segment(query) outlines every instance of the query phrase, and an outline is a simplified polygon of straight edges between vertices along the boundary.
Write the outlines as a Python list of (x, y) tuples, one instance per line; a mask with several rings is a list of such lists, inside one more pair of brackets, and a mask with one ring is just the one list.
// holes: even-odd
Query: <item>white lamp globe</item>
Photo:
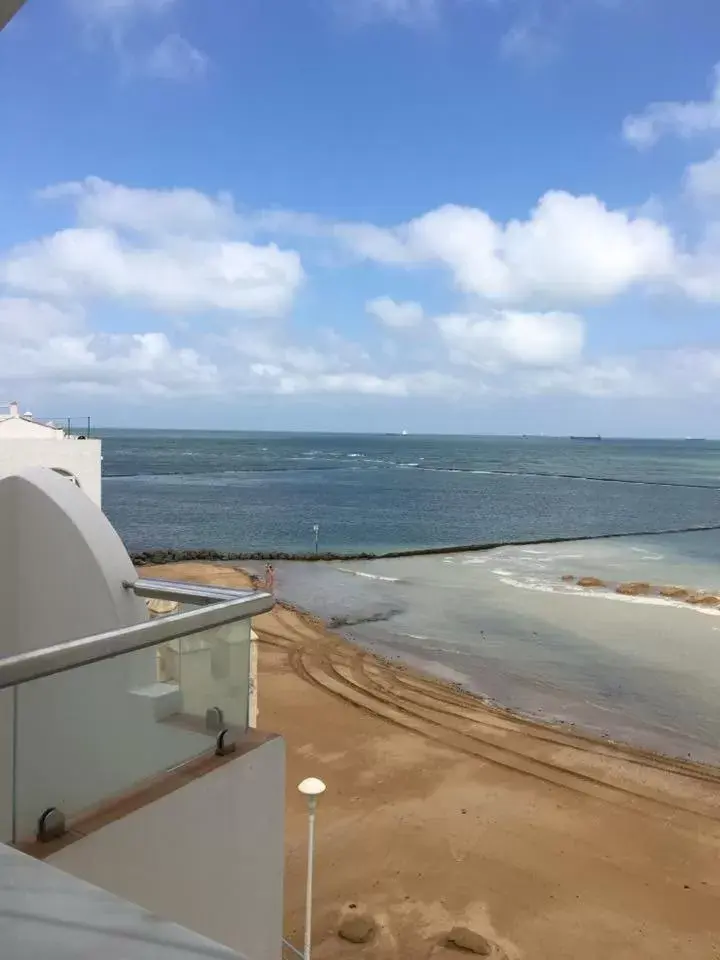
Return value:
[(326, 786), (323, 781), (317, 778), (312, 777), (304, 779), (298, 786), (298, 789), (300, 793), (308, 797), (316, 797), (325, 792)]

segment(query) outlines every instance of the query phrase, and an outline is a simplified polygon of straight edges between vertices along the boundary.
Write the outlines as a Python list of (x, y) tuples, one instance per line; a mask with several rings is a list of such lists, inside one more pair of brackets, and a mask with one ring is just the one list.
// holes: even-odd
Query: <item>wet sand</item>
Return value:
[[(456, 925), (469, 926), (497, 945), (492, 956), (538, 960), (626, 960), (671, 955), (682, 960), (720, 959), (720, 771), (576, 735), (562, 728), (515, 717), (458, 689), (349, 644), (311, 618), (279, 606), (254, 622), (259, 638), (259, 727), (281, 733), (287, 743), (286, 933), (297, 946), (302, 943), (306, 818), (295, 784), (308, 775), (320, 776), (329, 786), (318, 813), (314, 954), (317, 959), (458, 957), (457, 951), (436, 951), (437, 940)], [(183, 563), (143, 569), (143, 574), (243, 586), (247, 576), (225, 565)], [(347, 944), (336, 936), (339, 914), (351, 904), (375, 918), (379, 930), (368, 945)]]

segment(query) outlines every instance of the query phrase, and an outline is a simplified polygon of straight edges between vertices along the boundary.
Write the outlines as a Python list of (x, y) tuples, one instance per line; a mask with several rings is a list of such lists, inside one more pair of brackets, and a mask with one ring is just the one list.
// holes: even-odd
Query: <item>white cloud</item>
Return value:
[(314, 376), (309, 376), (275, 366), (255, 367), (254, 372), (265, 379), (264, 391), (282, 395), (324, 395), (328, 394), (378, 396), (397, 398), (412, 397), (443, 397), (448, 398), (472, 391), (469, 385), (450, 375), (435, 371), (424, 371), (413, 373), (395, 373), (382, 376), (371, 372), (349, 371), (326, 373)]
[(665, 135), (675, 135), (682, 138), (688, 138), (711, 131), (720, 130), (720, 63), (714, 67), (710, 100), (675, 102), (669, 101), (652, 103), (642, 113), (627, 117), (623, 124), (623, 135), (628, 142), (639, 148), (650, 147)]
[(134, 396), (204, 395), (221, 391), (221, 381), (218, 367), (192, 348), (174, 346), (163, 332), (117, 334), (85, 332), (7, 339), (0, 328), (0, 380), (7, 382), (25, 382), (49, 385), (55, 389)]
[(147, 73), (158, 78), (173, 81), (183, 81), (195, 79), (203, 76), (207, 70), (208, 62), (207, 56), (176, 32), (167, 36), (155, 46), (148, 56), (145, 65)]
[(435, 322), (453, 363), (471, 366), (490, 373), (501, 373), (509, 367), (561, 367), (578, 363), (582, 354), (584, 338), (584, 323), (577, 315), (556, 312), (542, 313), (524, 313), (513, 311), (498, 311), (488, 316), (478, 316), (463, 314), (451, 314), (435, 318)]
[(685, 175), (685, 185), (688, 192), (695, 200), (701, 203), (708, 200), (715, 200), (720, 198), (720, 149), (708, 160), (689, 165)]
[(358, 236), (345, 226), (341, 235), (363, 257), (385, 263), (440, 263), (450, 270), (457, 286), (463, 291), (498, 302), (511, 303), (537, 299), (563, 303), (586, 302), (614, 297), (638, 283), (669, 278), (674, 269), (674, 241), (668, 228), (659, 222), (618, 210), (610, 210), (594, 196), (576, 196), (560, 191), (545, 193), (527, 220), (497, 223), (481, 209), (451, 205), (441, 207), (396, 228), (382, 229), (363, 225)]
[(380, 297), (365, 302), (366, 312), (380, 321), (385, 326), (396, 329), (405, 329), (417, 326), (422, 322), (424, 315), (423, 308), (419, 303), (412, 301), (399, 302), (387, 297)]
[(443, 7), (448, 5), (448, 0), (330, 0), (339, 14), (357, 21), (389, 20), (409, 26), (431, 22), (437, 17)]
[(111, 21), (150, 14), (155, 15), (166, 11), (175, 4), (177, 0), (69, 0), (69, 4), (76, 14), (89, 20), (104, 21)]
[(0, 297), (0, 350), (5, 345), (12, 343), (33, 343), (44, 342), (53, 337), (74, 332), (82, 326), (83, 315), (81, 310), (64, 310), (51, 303), (24, 298)]
[(108, 227), (66, 229), (32, 243), (11, 250), (4, 262), (0, 261), (0, 281), (11, 288), (45, 296), (82, 300), (108, 298), (129, 300), (160, 310), (182, 312), (215, 309), (277, 316), (288, 309), (304, 275), (299, 255), (295, 251), (282, 250), (275, 245), (257, 246), (244, 242), (167, 239), (161, 246), (135, 246), (124, 241)]
[(83, 180), (60, 183), (46, 188), (38, 193), (41, 198), (51, 200), (67, 198), (73, 201), (79, 222), (85, 226), (107, 226), (148, 236), (187, 235), (195, 238), (224, 235), (234, 228), (238, 221), (230, 194), (222, 194), (212, 197), (190, 188), (150, 189), (127, 186), (110, 182), (90, 175)]
[(146, 21), (151, 19), (163, 22), (162, 14), (168, 14), (176, 5), (178, 0), (68, 0), (70, 8), (85, 27), (87, 37), (108, 43), (122, 70), (128, 76), (151, 76), (159, 79), (182, 82), (200, 78), (205, 74), (209, 61), (207, 56), (177, 32), (170, 32), (153, 45), (146, 46)]

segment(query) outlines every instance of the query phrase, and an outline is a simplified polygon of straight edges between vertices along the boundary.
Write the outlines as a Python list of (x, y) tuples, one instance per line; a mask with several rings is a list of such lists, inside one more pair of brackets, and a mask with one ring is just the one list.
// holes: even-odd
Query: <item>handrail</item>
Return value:
[(123, 654), (155, 646), (161, 643), (191, 635), (201, 631), (258, 615), (271, 610), (275, 600), (271, 595), (260, 591), (251, 592), (227, 591), (236, 594), (234, 598), (217, 603), (209, 603), (191, 611), (158, 618), (107, 632), (0, 659), (0, 690), (82, 666), (113, 658)]
[(206, 605), (256, 595), (258, 591), (251, 589), (238, 589), (181, 581), (151, 578), (140, 578), (132, 582), (126, 582), (122, 585), (134, 591), (136, 596), (149, 599), (161, 599), (198, 605)]

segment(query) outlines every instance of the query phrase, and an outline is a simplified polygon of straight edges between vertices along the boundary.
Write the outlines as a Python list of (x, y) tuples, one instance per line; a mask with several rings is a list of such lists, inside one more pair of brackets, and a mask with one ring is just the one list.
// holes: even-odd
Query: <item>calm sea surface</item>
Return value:
[(720, 523), (720, 443), (681, 441), (612, 441), (590, 442), (555, 439), (302, 435), (109, 431), (104, 434), (104, 507), (130, 549), (177, 548), (306, 552), (313, 548), (313, 524), (320, 524), (320, 550), (338, 552), (382, 551), (409, 548), (665, 530)]
[[(589, 592), (561, 580), (565, 574), (596, 576), (610, 583), (635, 580), (720, 591), (720, 530), (664, 533), (720, 524), (720, 443), (697, 441), (578, 441), (543, 439), (106, 432), (104, 447), (104, 508), (130, 548), (213, 548), (229, 551), (312, 551), (314, 522), (320, 524), (320, 550), (337, 554), (500, 542), (509, 544), (487, 552), (312, 564), (297, 562), (276, 564), (279, 595), (326, 617), (354, 640), (384, 654), (402, 658), (526, 714), (578, 724), (590, 731), (673, 754), (720, 763), (720, 611), (662, 599), (622, 597), (610, 589)], [(562, 544), (527, 544), (553, 536), (577, 538)], [(588, 539), (631, 532), (635, 537)]]

